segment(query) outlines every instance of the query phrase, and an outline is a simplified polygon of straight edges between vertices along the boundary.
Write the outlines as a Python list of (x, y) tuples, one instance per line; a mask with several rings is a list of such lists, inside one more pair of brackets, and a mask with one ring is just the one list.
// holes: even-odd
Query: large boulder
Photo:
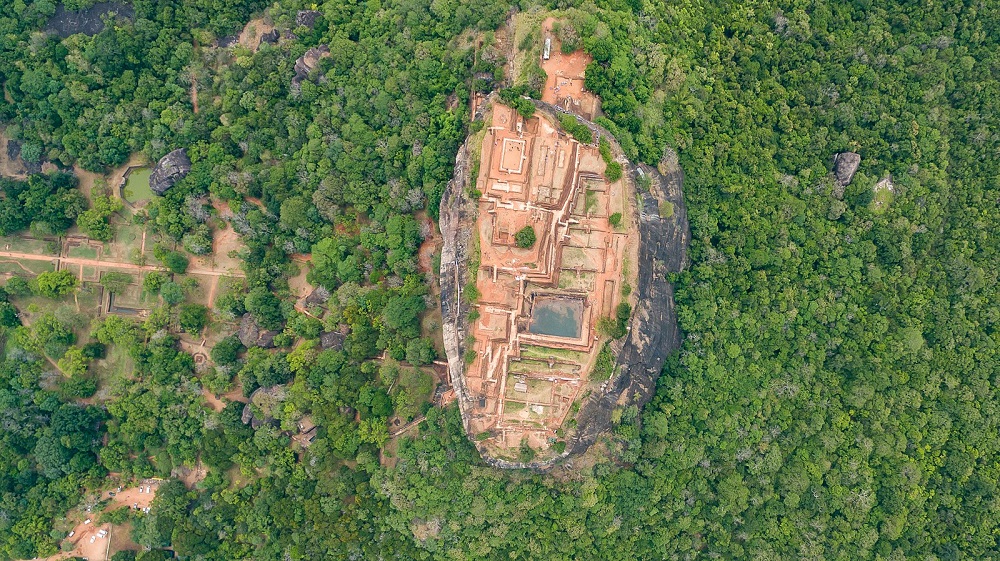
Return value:
[(273, 29), (272, 30), (261, 35), (261, 43), (274, 44), (278, 43), (279, 37), (279, 32)]
[(274, 345), (273, 341), (275, 337), (280, 332), (272, 330), (263, 330), (250, 313), (245, 313), (241, 320), (237, 335), (243, 345), (248, 348), (255, 347), (272, 348)]
[(253, 429), (257, 429), (265, 425), (278, 427), (280, 423), (276, 419), (274, 415), (279, 409), (287, 397), (287, 391), (285, 386), (280, 385), (267, 388), (259, 388), (252, 393), (241, 414), (241, 421), (245, 424), (249, 424)]
[(313, 10), (299, 10), (296, 16), (296, 25), (306, 27), (310, 29), (314, 27), (316, 21), (322, 14), (321, 12)]
[(300, 82), (313, 70), (318, 66), (320, 59), (330, 55), (329, 47), (325, 45), (319, 45), (308, 50), (295, 62), (294, 69), (296, 76)]
[(859, 167), (861, 159), (859, 154), (852, 152), (843, 152), (835, 155), (833, 172), (836, 183), (841, 187), (845, 187), (850, 184)]
[(79, 33), (90, 36), (100, 33), (105, 27), (105, 18), (110, 17), (117, 19), (132, 19), (134, 15), (134, 8), (128, 4), (116, 2), (101, 2), (94, 4), (88, 8), (80, 10), (68, 10), (61, 1), (46, 25), (46, 31), (53, 33), (62, 38), (66, 38), (74, 34)]
[(331, 55), (328, 45), (319, 45), (308, 50), (295, 62), (294, 67), (295, 75), (292, 79), (291, 84), (293, 91), (299, 92), (301, 84), (319, 64), (320, 59)]
[(173, 151), (161, 158), (152, 172), (150, 178), (150, 188), (156, 194), (161, 196), (175, 184), (189, 173), (191, 169), (191, 162), (187, 156), (185, 149), (181, 148)]

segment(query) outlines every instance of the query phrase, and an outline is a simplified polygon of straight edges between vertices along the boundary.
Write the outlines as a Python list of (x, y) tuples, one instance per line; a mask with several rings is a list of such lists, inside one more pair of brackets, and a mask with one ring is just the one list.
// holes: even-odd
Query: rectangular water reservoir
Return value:
[(531, 311), (528, 332), (535, 334), (578, 339), (581, 335), (584, 302), (582, 298), (578, 298), (559, 296), (537, 296), (534, 300)]

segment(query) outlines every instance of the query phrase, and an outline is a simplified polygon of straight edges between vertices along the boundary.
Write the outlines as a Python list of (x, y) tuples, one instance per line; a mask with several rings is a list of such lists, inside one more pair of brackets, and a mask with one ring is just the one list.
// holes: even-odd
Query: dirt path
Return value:
[(0, 261), (0, 262), (5, 263), (11, 263), (15, 264), (22, 269), (22, 270), (30, 275), (35, 275), (35, 272), (25, 267), (24, 266), (24, 265), (19, 262), (15, 260), (11, 261), (9, 261), (3, 260), (5, 261)]
[(217, 289), (219, 282), (219, 277), (215, 276), (212, 280), (210, 285), (208, 294), (207, 299), (207, 306), (212, 309), (214, 301), (216, 295)]
[[(193, 108), (193, 113), (198, 115), (199, 111), (197, 93), (197, 79), (193, 67), (190, 73), (191, 86), (190, 93), (190, 97)], [(200, 45), (196, 37), (193, 40), (193, 49), (198, 54)]]
[(85, 170), (77, 164), (74, 164), (73, 168), (73, 173), (78, 179), (78, 189), (89, 199), (91, 199), (94, 186), (98, 180), (103, 180), (103, 175)]
[(219, 412), (223, 411), (227, 403), (221, 399), (217, 397), (211, 392), (203, 387), (202, 391), (202, 395), (206, 402), (214, 411)]
[(416, 216), (424, 225), (424, 229), (429, 232), (420, 246), (418, 250), (418, 270), (425, 274), (432, 274), (437, 277), (438, 272), (433, 270), (433, 256), (440, 250), (443, 240), (434, 221), (422, 211)]
[[(6, 251), (0, 251), (0, 258), (6, 257), (8, 258), (41, 261), (57, 261), (57, 269), (59, 264), (68, 264), (99, 267), (109, 267), (139, 271), (168, 271), (165, 267), (153, 265), (138, 265), (131, 263), (126, 263), (83, 258), (65, 257), (57, 257)], [(212, 269), (190, 268), (185, 273), (190, 274), (210, 276), (229, 276), (244, 277), (243, 273), (238, 271), (221, 271)]]

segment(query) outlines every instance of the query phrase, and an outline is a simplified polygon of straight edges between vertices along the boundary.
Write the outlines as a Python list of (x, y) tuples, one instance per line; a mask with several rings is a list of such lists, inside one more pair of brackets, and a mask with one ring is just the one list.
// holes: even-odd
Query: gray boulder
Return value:
[(237, 335), (243, 345), (248, 348), (255, 347), (272, 348), (274, 345), (273, 340), (280, 332), (272, 330), (263, 330), (250, 313), (245, 313), (241, 320)]
[(310, 29), (314, 27), (316, 21), (322, 14), (321, 12), (313, 10), (300, 10), (296, 16), (296, 25), (306, 27)]
[(307, 50), (301, 57), (297, 59), (294, 65), (294, 69), (295, 75), (292, 79), (291, 84), (293, 90), (297, 92), (301, 88), (301, 84), (319, 64), (320, 59), (331, 55), (328, 45), (320, 45)]
[(99, 33), (105, 28), (105, 18), (110, 17), (116, 19), (133, 19), (134, 13), (133, 7), (125, 3), (113, 2), (99, 2), (86, 9), (73, 11), (67, 9), (60, 1), (52, 17), (48, 20), (45, 31), (57, 34), (61, 38), (66, 38), (79, 32), (90, 37)]
[(189, 173), (191, 169), (191, 162), (187, 156), (185, 149), (181, 148), (173, 151), (161, 158), (152, 172), (150, 178), (150, 188), (156, 194), (161, 196), (175, 184)]
[(852, 152), (843, 152), (835, 155), (833, 173), (837, 184), (841, 187), (845, 187), (850, 184), (859, 167), (861, 159), (859, 154)]
[(276, 44), (279, 38), (279, 33), (276, 29), (261, 35), (261, 43)]

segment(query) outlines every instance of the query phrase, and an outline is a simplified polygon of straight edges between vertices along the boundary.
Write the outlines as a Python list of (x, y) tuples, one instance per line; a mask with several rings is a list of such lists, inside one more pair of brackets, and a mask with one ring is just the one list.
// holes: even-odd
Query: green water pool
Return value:
[(540, 296), (535, 298), (532, 308), (528, 330), (530, 333), (560, 337), (579, 338), (581, 334), (583, 311), (584, 307), (582, 299), (561, 297)]
[(134, 204), (144, 202), (152, 198), (153, 193), (150, 187), (150, 179), (152, 168), (135, 168), (130, 171), (124, 188), (124, 195), (126, 200), (130, 203)]

